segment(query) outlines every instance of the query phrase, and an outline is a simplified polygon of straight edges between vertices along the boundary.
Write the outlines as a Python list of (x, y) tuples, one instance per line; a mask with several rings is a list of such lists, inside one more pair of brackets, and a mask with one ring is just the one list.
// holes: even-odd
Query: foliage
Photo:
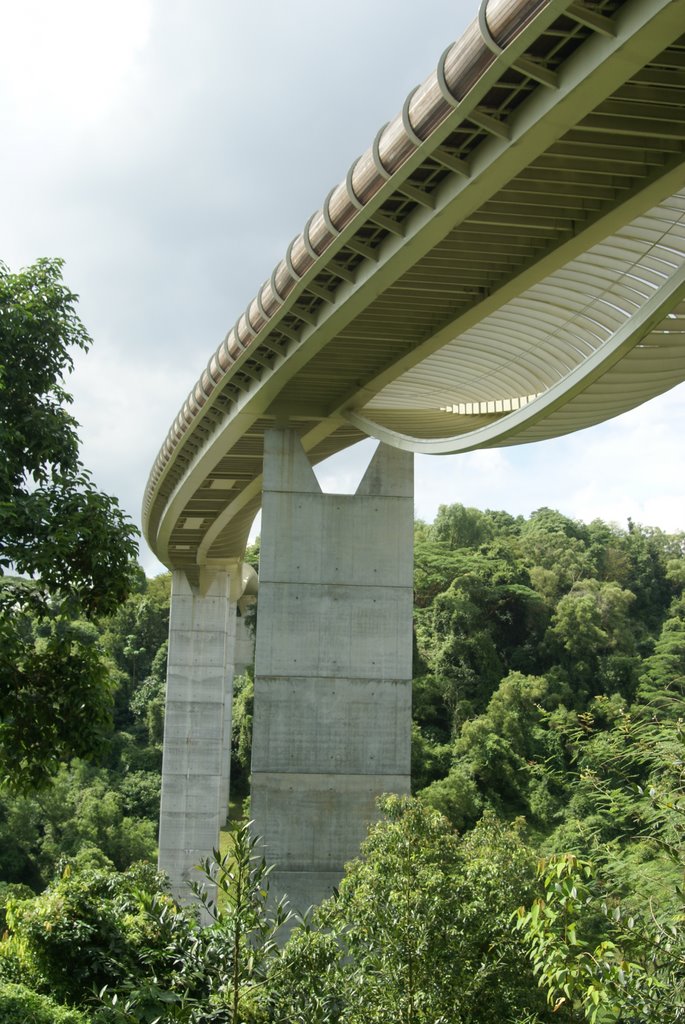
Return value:
[(631, 956), (631, 946), (638, 946), (628, 933), (635, 927), (632, 917), (627, 920), (627, 931), (620, 927), (621, 915), (618, 906), (611, 916), (606, 915), (605, 937), (598, 941), (592, 937), (593, 917), (598, 911), (591, 887), (593, 875), (592, 865), (569, 854), (550, 858), (539, 867), (544, 889), (544, 898), (538, 898), (528, 910), (521, 906), (516, 913), (515, 926), (524, 935), (539, 984), (547, 991), (547, 999), (554, 1012), (568, 1006), (592, 1024), (601, 1024), (628, 1019), (647, 1021), (674, 1020), (675, 1005), (671, 1001), (665, 1016), (662, 1011), (666, 995), (660, 982), (649, 969)]
[(636, 599), (632, 592), (622, 589), (614, 582), (600, 582), (592, 577), (573, 585), (568, 593), (559, 600), (549, 629), (549, 642), (557, 646), (559, 663), (567, 676), (573, 678), (575, 688), (581, 696), (617, 692), (629, 697), (633, 696), (636, 684), (637, 662), (635, 655), (635, 641), (629, 616), (631, 603)]
[[(532, 857), (517, 832), (502, 827), (492, 816), (484, 819), (468, 837), (460, 838), (441, 815), (408, 798), (386, 797), (380, 804), (387, 819), (372, 827), (358, 859), (348, 865), (337, 898), (328, 902), (290, 939), (271, 976), (276, 1020), (339, 1021), (348, 1024), (381, 1024), (391, 1020), (403, 1024), (487, 1022), (506, 1019), (511, 1007), (543, 1009), (531, 971), (521, 970), (519, 948), (507, 925), (510, 915), (523, 893), (529, 893), (533, 874)], [(306, 992), (317, 991), (312, 1013), (308, 1016)]]
[[(416, 631), (418, 648), (422, 659), (440, 685), (441, 693), (452, 719), (452, 733), (457, 732), (467, 718), (482, 711), (489, 697), (510, 668), (526, 670), (535, 663), (530, 654), (542, 638), (547, 625), (548, 613), (540, 597), (531, 587), (528, 571), (507, 544), (477, 551), (443, 549), (442, 581), (434, 569), (428, 578), (424, 568), (423, 585), (428, 587), (417, 596)], [(429, 566), (438, 558), (439, 552), (417, 545), (417, 565)], [(444, 589), (435, 595), (435, 588), (444, 583)]]
[[(154, 858), (156, 848), (156, 828), (158, 793), (158, 778), (147, 773), (130, 773), (119, 779), (111, 773), (80, 762), (73, 762), (69, 768), (61, 766), (50, 789), (17, 796), (6, 794), (0, 796), (0, 869), (4, 877), (14, 882), (27, 882), (36, 889), (42, 888), (53, 879), (60, 865), (109, 866), (123, 870), (138, 860)], [(145, 800), (152, 815), (151, 820), (134, 813), (144, 811)]]
[(249, 672), (234, 678), (234, 690), (232, 714), (231, 773), (231, 788), (234, 795), (244, 796), (248, 795), (251, 764), (252, 730), (254, 697), (254, 685), (252, 676)]
[(7, 903), (11, 900), (32, 898), (34, 895), (33, 891), (23, 883), (12, 883), (0, 882), (0, 934), (5, 930), (6, 922), (6, 914), (5, 910)]
[(109, 737), (112, 700), (112, 689), (106, 662), (99, 645), (97, 632), (90, 624), (71, 619), (63, 606), (45, 606), (40, 617), (32, 616), (16, 604), (13, 610), (0, 613), (0, 693), (2, 697), (0, 716), (0, 745), (1, 781), (13, 788), (29, 790), (43, 784), (57, 772), (60, 762), (73, 757), (93, 757)]
[(129, 597), (108, 620), (103, 635), (104, 643), (122, 674), (122, 683), (117, 694), (116, 723), (119, 728), (129, 728), (134, 721), (131, 712), (145, 715), (138, 699), (139, 690), (147, 685), (150, 700), (156, 696), (152, 684), (164, 683), (166, 672), (166, 646), (168, 631), (170, 592), (170, 574), (165, 574), (146, 583), (144, 590)]
[(165, 1008), (161, 1019), (198, 1024), (214, 1021), (224, 1024), (251, 1024), (259, 1019), (268, 964), (277, 956), (276, 936), (290, 919), (282, 904), (271, 905), (267, 882), (271, 871), (259, 853), (260, 839), (250, 834), (250, 826), (247, 822), (233, 832), (231, 850), (223, 857), (215, 850), (213, 859), (202, 864), (208, 882), (204, 885), (194, 884), (193, 889), (203, 913), (204, 927), (165, 906), (155, 919), (159, 903), (150, 904), (149, 919), (156, 922), (151, 934), (155, 944), (140, 951), (141, 969), (120, 982), (106, 986), (101, 993), (102, 1010), (97, 1020), (114, 1024), (146, 1024), (160, 1018), (160, 1006)]
[(60, 760), (93, 754), (102, 742), (111, 709), (111, 693), (106, 668), (96, 642), (79, 621), (113, 611), (135, 585), (136, 530), (113, 498), (98, 491), (80, 461), (76, 421), (65, 409), (72, 399), (63, 387), (63, 378), (73, 367), (72, 348), (87, 350), (91, 342), (75, 311), (76, 296), (61, 283), (61, 260), (41, 260), (15, 275), (0, 263), (0, 445), (3, 455), (0, 477), (0, 748), (5, 783), (31, 788), (44, 783), (56, 770)]
[(81, 1004), (93, 988), (137, 972), (141, 938), (146, 932), (146, 909), (152, 899), (159, 895), (160, 882), (152, 866), (140, 865), (123, 874), (101, 869), (72, 870), (67, 866), (60, 878), (50, 884), (42, 894), (31, 899), (8, 901), (7, 910), (8, 934), (4, 941), (14, 948), (27, 970), (39, 979), (39, 987), (61, 1001)]
[(322, 909), (305, 918), (292, 933), (280, 955), (271, 961), (262, 1002), (270, 1024), (339, 1024), (345, 1005), (348, 988), (347, 971), (343, 962), (343, 947), (338, 934), (327, 924), (329, 908), (325, 904)]
[(637, 696), (640, 701), (656, 707), (674, 708), (674, 697), (682, 699), (685, 695), (685, 595), (681, 595), (673, 601), (668, 617), (664, 620), (652, 654), (643, 663)]
[(90, 1017), (76, 1009), (61, 1006), (48, 996), (33, 991), (24, 985), (0, 981), (0, 1024), (89, 1024)]
[(551, 712), (559, 706), (564, 690), (556, 687), (546, 678), (511, 672), (502, 681), (490, 700), (484, 713), (465, 722), (452, 747), (452, 761), (448, 774), (425, 788), (421, 793), (422, 800), (442, 811), (457, 828), (472, 827), (486, 806), (506, 819), (524, 814), (537, 825), (547, 825), (559, 810), (564, 793), (551, 774), (539, 769), (553, 755), (564, 757), (558, 747), (554, 730), (550, 728)]
[(74, 365), (70, 349), (88, 350), (91, 342), (75, 311), (76, 296), (61, 283), (62, 260), (42, 260), (15, 275), (0, 263), (0, 447), (4, 454), (0, 476), (0, 569), (6, 571), (11, 565), (19, 572), (39, 579), (47, 591), (68, 595), (88, 617), (115, 608), (131, 589), (135, 529), (121, 512), (115, 499), (97, 492), (79, 459), (75, 420), (64, 408), (71, 400), (61, 381)]
[(654, 707), (635, 705), (631, 713), (618, 709), (605, 731), (591, 732), (589, 720), (575, 739), (582, 771), (579, 782), (585, 817), (567, 835), (582, 837), (594, 856), (592, 862), (569, 853), (552, 857), (540, 864), (545, 893), (529, 910), (519, 909), (517, 925), (523, 931), (550, 1003), (566, 1002), (590, 1021), (638, 1020), (655, 1024), (685, 1020), (685, 939), (681, 882), (685, 865), (685, 732), (671, 700)]
[(634, 892), (636, 900), (656, 899), (669, 913), (675, 910), (676, 887), (685, 867), (685, 731), (676, 709), (682, 707), (679, 702), (663, 703), (657, 708), (636, 704), (630, 711), (614, 700), (599, 697), (574, 726), (566, 726), (567, 743), (578, 774), (567, 809), (565, 823), (547, 840), (550, 848), (563, 848), (571, 836), (576, 850), (580, 849), (602, 864), (602, 874), (617, 892)]
[(277, 950), (276, 937), (291, 918), (283, 902), (269, 901), (269, 878), (272, 868), (260, 854), (261, 839), (250, 832), (250, 823), (244, 823), (233, 833), (230, 851), (223, 857), (215, 851), (213, 863), (208, 860), (202, 865), (206, 876), (214, 882), (223, 899), (211, 900), (206, 888), (200, 890), (196, 885), (195, 892), (214, 924), (208, 931), (209, 940), (205, 952), (214, 969), (217, 985), (214, 995), (224, 1004), (227, 1011), (226, 1020), (235, 1024), (247, 1015), (244, 1007), (252, 1005), (255, 990), (264, 983), (267, 965)]

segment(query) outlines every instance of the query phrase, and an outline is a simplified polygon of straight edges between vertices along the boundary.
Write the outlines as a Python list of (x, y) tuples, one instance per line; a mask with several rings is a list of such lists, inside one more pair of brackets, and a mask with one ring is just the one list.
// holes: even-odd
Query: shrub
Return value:
[(20, 984), (0, 982), (0, 1024), (89, 1024), (90, 1018), (78, 1010), (61, 1006), (49, 997), (35, 992)]

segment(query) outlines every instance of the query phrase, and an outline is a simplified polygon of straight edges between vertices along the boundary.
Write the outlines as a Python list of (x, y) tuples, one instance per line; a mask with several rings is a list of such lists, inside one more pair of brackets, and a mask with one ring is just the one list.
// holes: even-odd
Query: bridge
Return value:
[[(328, 195), (212, 355), (169, 430), (150, 473), (143, 508), (144, 531), (152, 549), (173, 574), (159, 859), (178, 895), (193, 866), (215, 846), (227, 803), (232, 673), (256, 579), (242, 559), (254, 515), (263, 506), (256, 659), (251, 813), (276, 868), (275, 885), (303, 907), (329, 892), (358, 846), (380, 791), (408, 791), (410, 727), (412, 452), (442, 454), (537, 441), (591, 426), (638, 405), (685, 380), (685, 0), (483, 0), (474, 21)], [(356, 496), (321, 495), (311, 466), (368, 436), (381, 442)]]

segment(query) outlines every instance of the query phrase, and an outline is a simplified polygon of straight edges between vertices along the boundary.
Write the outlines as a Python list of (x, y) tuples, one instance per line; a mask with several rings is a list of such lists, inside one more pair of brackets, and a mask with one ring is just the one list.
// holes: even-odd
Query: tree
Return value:
[(532, 514), (522, 527), (520, 537), (522, 554), (530, 569), (531, 580), (536, 589), (552, 604), (578, 580), (594, 574), (593, 559), (586, 543), (587, 530), (582, 524), (569, 519), (558, 512), (547, 508), (541, 508)]
[[(148, 773), (130, 773), (121, 780), (105, 770), (74, 760), (69, 767), (62, 765), (49, 788), (29, 794), (0, 793), (0, 877), (12, 882), (25, 882), (39, 892), (68, 861), (71, 865), (108, 866), (123, 870), (138, 860), (153, 860), (155, 856), (159, 794), (158, 778), (148, 779)], [(143, 814), (148, 808), (153, 812), (147, 819)]]
[(75, 310), (76, 296), (61, 282), (62, 261), (42, 259), (16, 275), (0, 263), (0, 449), (4, 453), (0, 469), (0, 753), (5, 781), (26, 786), (42, 784), (56, 769), (59, 761), (75, 755), (88, 756), (101, 745), (107, 728), (111, 698), (106, 669), (93, 631), (82, 627), (79, 622), (114, 610), (135, 585), (136, 530), (115, 499), (98, 491), (80, 459), (76, 420), (66, 411), (71, 399), (62, 380), (73, 367), (73, 349), (87, 350), (91, 341)]
[[(443, 696), (452, 716), (452, 728), (455, 733), (466, 718), (483, 710), (489, 698), (510, 668), (530, 669), (534, 667), (537, 643), (547, 624), (547, 613), (538, 595), (530, 588), (526, 569), (508, 552), (473, 551), (450, 552), (450, 564), (454, 578), (450, 585), (435, 597), (430, 605), (417, 613), (416, 634), (420, 655), (442, 684)], [(515, 654), (519, 664), (511, 664)]]
[(33, 1024), (90, 1024), (89, 1018), (79, 1011), (61, 1006), (47, 996), (32, 991), (24, 985), (0, 982), (0, 1024), (17, 1024), (21, 1021), (29, 1021)]
[[(535, 861), (516, 830), (487, 815), (467, 837), (457, 836), (443, 816), (415, 800), (387, 796), (380, 802), (387, 819), (372, 827), (357, 860), (347, 865), (337, 898), (324, 904), (313, 920), (317, 930), (295, 932), (273, 978), (278, 1021), (320, 1022), (338, 1020), (347, 1024), (438, 1024), (481, 1024), (510, 1019), (513, 1011), (545, 1010), (531, 970), (521, 965), (521, 950), (507, 923), (522, 893), (531, 893)], [(316, 1012), (308, 1017), (303, 1010), (306, 987), (316, 989)]]
[[(592, 886), (594, 872), (591, 864), (570, 854), (553, 857), (541, 864), (539, 871), (544, 888), (544, 898), (537, 898), (529, 909), (519, 907), (514, 918), (515, 928), (524, 934), (529, 957), (554, 1013), (572, 1008), (574, 1020), (579, 1018), (593, 1024), (606, 1024), (628, 1020), (657, 1023), (681, 1019), (671, 1014), (676, 1004), (664, 1005), (666, 994), (659, 979), (640, 962), (640, 943), (635, 941), (633, 918), (629, 919), (627, 928), (621, 928), (621, 914), (619, 906), (609, 916), (606, 903)], [(603, 906), (606, 924), (603, 936), (593, 936)]]
[(239, 796), (249, 795), (254, 701), (254, 683), (250, 671), (234, 678), (234, 690), (232, 720), (231, 766), (231, 786), (233, 793)]
[(209, 988), (211, 1001), (225, 1010), (225, 1024), (247, 1024), (256, 1013), (255, 999), (259, 1002), (269, 963), (278, 953), (277, 937), (280, 930), (287, 925), (291, 917), (284, 899), (274, 904), (269, 898), (269, 878), (272, 868), (259, 853), (263, 843), (262, 838), (251, 834), (247, 821), (233, 832), (231, 850), (222, 856), (214, 850), (214, 860), (205, 860), (201, 865), (208, 880), (215, 882), (220, 899), (212, 900), (206, 887), (194, 885), (194, 890), (212, 921), (212, 927), (207, 930), (203, 960), (214, 971)]
[(482, 812), (484, 806), (492, 808), (504, 819), (524, 815), (538, 826), (547, 824), (558, 811), (563, 793), (555, 783), (552, 771), (542, 769), (551, 759), (558, 770), (559, 751), (555, 749), (556, 733), (549, 727), (552, 714), (559, 707), (563, 693), (544, 677), (525, 676), (518, 672), (511, 672), (502, 681), (490, 700), (484, 713), (465, 722), (452, 747), (452, 764), (446, 777), (434, 781), (421, 792), (421, 800), (439, 810), (459, 829), (472, 826)]
[(652, 655), (643, 662), (643, 673), (640, 679), (638, 690), (638, 698), (643, 702), (657, 706), (674, 707), (673, 696), (681, 698), (685, 695), (685, 595), (682, 595), (672, 603), (669, 617), (664, 622)]
[[(103, 1008), (96, 1019), (103, 1024), (153, 1024), (156, 1020), (181, 1024), (254, 1024), (263, 1021), (267, 970), (279, 953), (275, 935), (290, 920), (282, 902), (272, 907), (268, 892), (270, 869), (257, 851), (263, 841), (250, 834), (250, 823), (245, 823), (232, 834), (230, 850), (222, 856), (215, 850), (213, 860), (204, 860), (202, 867), (210, 886), (192, 885), (209, 925), (201, 927), (191, 909), (172, 909), (167, 896), (148, 901), (146, 928), (139, 929), (138, 964), (120, 979), (115, 976), (100, 994)], [(218, 891), (218, 900), (210, 895)]]
[(525, 937), (528, 952), (551, 1006), (571, 1007), (578, 1019), (605, 1024), (611, 1021), (669, 1024), (685, 1020), (685, 939), (682, 884), (685, 861), (685, 731), (681, 717), (682, 700), (671, 698), (673, 709), (663, 700), (658, 707), (634, 705), (630, 713), (616, 711), (616, 701), (606, 697), (595, 700), (595, 708), (606, 704), (605, 719), (613, 703), (614, 719), (610, 728), (594, 733), (592, 716), (584, 713), (575, 741), (579, 775), (575, 788), (584, 818), (572, 829), (569, 821), (549, 841), (558, 850), (569, 836), (576, 847), (583, 840), (591, 859), (566, 852), (540, 862), (541, 895), (527, 908), (519, 908), (515, 924)]
[(477, 548), (491, 539), (494, 533), (493, 525), (486, 514), (474, 508), (464, 506), (458, 502), (449, 506), (440, 505), (432, 529), (435, 539), (445, 544), (450, 548)]
[[(38, 990), (47, 991), (60, 1002), (82, 1005), (92, 999), (93, 990), (140, 973), (140, 959), (150, 959), (154, 950), (157, 961), (166, 962), (169, 937), (165, 916), (160, 925), (158, 909), (165, 906), (167, 916), (171, 913), (177, 931), (176, 909), (171, 898), (160, 891), (161, 879), (151, 865), (139, 864), (122, 875), (107, 869), (73, 869), (69, 867), (38, 896), (30, 899), (9, 900), (7, 907), (7, 931), (2, 940), (6, 959), (14, 955), (22, 971), (22, 980)], [(183, 920), (183, 936), (186, 940), (191, 926)]]
[(614, 582), (600, 582), (592, 577), (578, 582), (558, 602), (548, 635), (549, 644), (557, 645), (558, 660), (578, 691), (584, 688), (586, 697), (601, 692), (608, 693), (617, 692), (627, 697), (632, 697), (636, 686), (637, 659), (634, 633), (630, 619), (630, 609), (636, 597), (632, 592), (621, 588)]

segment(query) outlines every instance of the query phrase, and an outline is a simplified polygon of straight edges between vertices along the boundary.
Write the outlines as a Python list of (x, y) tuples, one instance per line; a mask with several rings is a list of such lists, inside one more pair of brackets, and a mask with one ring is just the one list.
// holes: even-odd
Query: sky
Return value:
[[(95, 342), (68, 381), (80, 427), (83, 459), (101, 489), (115, 495), (137, 523), (148, 473), (173, 418), (210, 356), (309, 217), (358, 156), (477, 13), (478, 0), (434, 1), (420, 10), (407, 0), (347, 0), (344, 5), (303, 0), (256, 0), (250, 5), (227, 0), (25, 0), (21, 3), (0, 2), (0, 136), (3, 146), (0, 198), (0, 257), (14, 271), (42, 256), (65, 258), (65, 282), (80, 295), (79, 312)], [(626, 526), (628, 519), (674, 532), (685, 528), (685, 386), (607, 424), (554, 441), (448, 457), (416, 457), (416, 515), (431, 522), (439, 505), (454, 502), (526, 515), (544, 505), (585, 521), (598, 517)], [(323, 464), (317, 472), (324, 489), (344, 492), (355, 488), (374, 445), (369, 440)], [(140, 558), (149, 575), (163, 570), (143, 543)]]

